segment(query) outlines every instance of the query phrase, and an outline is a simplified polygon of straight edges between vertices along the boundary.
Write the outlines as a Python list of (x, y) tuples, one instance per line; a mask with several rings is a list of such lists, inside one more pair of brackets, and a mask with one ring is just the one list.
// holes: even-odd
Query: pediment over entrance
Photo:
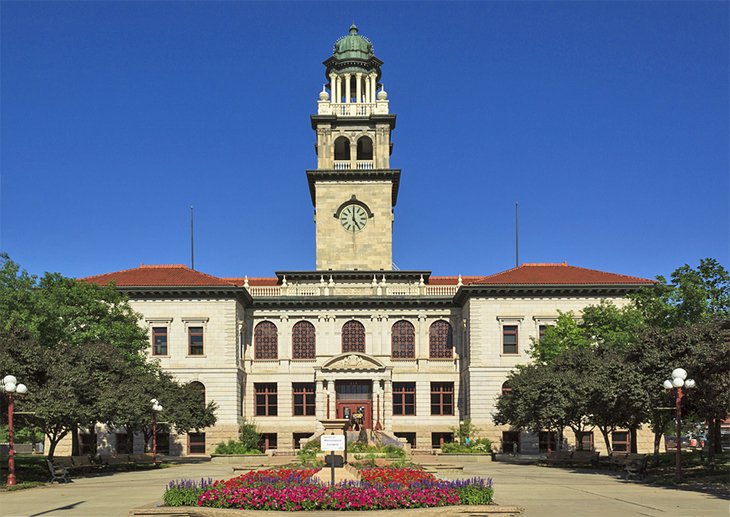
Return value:
[(341, 354), (330, 359), (322, 365), (322, 371), (333, 370), (369, 370), (384, 371), (386, 368), (385, 364), (373, 357), (363, 353), (353, 352)]

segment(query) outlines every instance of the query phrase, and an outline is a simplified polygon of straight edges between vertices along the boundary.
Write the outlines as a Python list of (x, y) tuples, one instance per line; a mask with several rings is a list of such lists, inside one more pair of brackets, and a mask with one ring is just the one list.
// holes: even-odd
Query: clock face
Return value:
[(357, 204), (348, 204), (341, 210), (339, 219), (341, 224), (345, 230), (354, 232), (362, 230), (366, 225), (368, 218), (365, 208)]

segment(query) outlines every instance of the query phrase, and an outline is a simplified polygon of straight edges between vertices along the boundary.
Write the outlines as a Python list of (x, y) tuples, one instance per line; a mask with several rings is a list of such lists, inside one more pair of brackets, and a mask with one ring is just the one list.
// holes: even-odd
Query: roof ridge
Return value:
[(192, 271), (196, 271), (183, 264), (146, 264), (142, 263), (139, 267), (134, 269), (154, 269), (177, 268), (182, 268), (187, 269)]
[(604, 271), (590, 268), (579, 267), (581, 266), (568, 265), (567, 267), (569, 267), (586, 271), (599, 272), (597, 273), (607, 274), (644, 281), (648, 280), (654, 282), (654, 280), (630, 275), (626, 275), (621, 273), (616, 273), (608, 271)]

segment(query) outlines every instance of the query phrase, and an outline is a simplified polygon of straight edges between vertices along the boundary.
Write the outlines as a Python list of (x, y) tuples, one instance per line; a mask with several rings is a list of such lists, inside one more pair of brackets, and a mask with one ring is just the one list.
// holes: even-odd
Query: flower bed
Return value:
[[(251, 472), (226, 481), (217, 481), (211, 485), (207, 483), (196, 484), (198, 506), (252, 510), (278, 510), (289, 511), (312, 510), (366, 510), (431, 507), (464, 504), (491, 504), (493, 491), (491, 479), (477, 478), (459, 481), (443, 481), (421, 470), (409, 468), (374, 468), (361, 470), (362, 482), (343, 482), (332, 487), (318, 483), (311, 478), (316, 471), (312, 469), (291, 470), (287, 469)], [(189, 501), (191, 493), (187, 491), (185, 499), (175, 494), (176, 487), (171, 483), (165, 495), (165, 503), (172, 506), (176, 500)], [(183, 482), (176, 482), (186, 487)]]

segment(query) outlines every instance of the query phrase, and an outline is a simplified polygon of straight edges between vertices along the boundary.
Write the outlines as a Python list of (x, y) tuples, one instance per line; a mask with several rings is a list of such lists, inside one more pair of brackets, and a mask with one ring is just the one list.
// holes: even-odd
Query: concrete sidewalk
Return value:
[[(526, 515), (546, 517), (579, 516), (613, 517), (678, 515), (683, 517), (698, 516), (707, 517), (728, 516), (728, 500), (705, 494), (678, 489), (653, 487), (640, 483), (624, 481), (603, 471), (599, 473), (588, 471), (580, 473), (565, 469), (498, 463), (464, 464), (464, 471), (440, 471), (439, 476), (451, 479), (477, 476), (494, 478), (495, 502), (502, 505), (524, 507)], [(234, 476), (231, 465), (208, 463), (184, 464), (165, 469), (117, 473), (110, 475), (76, 479), (74, 483), (10, 492), (0, 493), (0, 517), (38, 517), (42, 516), (91, 517), (126, 517), (130, 509), (160, 501), (167, 482), (173, 479), (211, 477), (215, 479), (226, 479)], [(306, 517), (314, 517), (333, 514), (325, 512), (306, 512)]]

